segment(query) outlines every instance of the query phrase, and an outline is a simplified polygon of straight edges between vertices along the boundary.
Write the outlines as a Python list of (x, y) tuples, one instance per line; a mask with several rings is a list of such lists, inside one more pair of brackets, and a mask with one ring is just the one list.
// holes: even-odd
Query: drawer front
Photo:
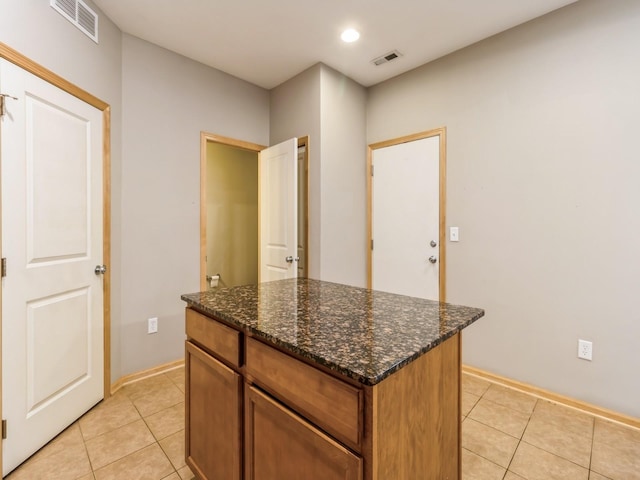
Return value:
[(246, 350), (246, 373), (265, 389), (326, 431), (349, 446), (360, 451), (362, 435), (362, 391), (323, 372), (252, 338), (248, 338)]
[(187, 307), (186, 312), (186, 333), (189, 338), (201, 345), (217, 356), (227, 361), (232, 365), (238, 367), (240, 366), (240, 351), (241, 333)]
[(293, 479), (316, 480), (362, 480), (363, 460), (344, 446), (328, 436), (284, 406), (254, 388), (246, 389), (245, 413), (245, 480), (274, 480)]

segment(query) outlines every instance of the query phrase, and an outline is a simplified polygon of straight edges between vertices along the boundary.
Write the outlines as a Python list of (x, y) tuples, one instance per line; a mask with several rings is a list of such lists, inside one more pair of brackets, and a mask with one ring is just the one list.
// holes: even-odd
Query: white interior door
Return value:
[(259, 155), (259, 222), (260, 253), (259, 278), (260, 282), (290, 278), (295, 278), (297, 274), (298, 219), (297, 215), (298, 203), (298, 170), (297, 139), (294, 138), (261, 151)]
[(9, 472), (103, 398), (103, 277), (95, 273), (96, 265), (102, 265), (103, 247), (102, 143), (102, 113), (95, 108), (8, 62), (0, 59), (0, 92), (18, 98), (6, 100), (6, 112), (0, 123), (0, 149), (2, 204), (2, 256), (7, 259), (7, 275), (2, 280), (2, 413), (7, 422), (7, 438), (3, 442), (3, 474)]
[(439, 135), (372, 150), (372, 163), (374, 170), (372, 181), (372, 289), (439, 301), (439, 254), (440, 250), (439, 213)]

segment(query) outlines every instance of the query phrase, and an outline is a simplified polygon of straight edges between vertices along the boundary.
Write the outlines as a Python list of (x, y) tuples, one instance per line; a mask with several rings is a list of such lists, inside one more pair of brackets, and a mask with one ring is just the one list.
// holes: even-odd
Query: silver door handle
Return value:
[(429, 259), (428, 259), (430, 263), (435, 264), (437, 262), (437, 258), (434, 256), (430, 256)]
[(293, 263), (294, 259), (293, 256), (287, 256), (285, 259), (287, 263)]
[(102, 275), (106, 273), (107, 269), (106, 265), (97, 265), (94, 270), (94, 273), (97, 275)]

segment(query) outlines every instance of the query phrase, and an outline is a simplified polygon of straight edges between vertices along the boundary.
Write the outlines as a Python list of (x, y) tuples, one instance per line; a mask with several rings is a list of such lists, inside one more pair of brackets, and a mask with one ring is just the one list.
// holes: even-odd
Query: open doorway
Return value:
[[(201, 137), (201, 192), (200, 287), (202, 291), (210, 289), (214, 285), (226, 287), (258, 283), (258, 213), (258, 154), (265, 146), (202, 132)], [(309, 152), (308, 137), (300, 137), (298, 141), (298, 268), (298, 276), (306, 276), (308, 269), (307, 241), (308, 237), (308, 164)]]

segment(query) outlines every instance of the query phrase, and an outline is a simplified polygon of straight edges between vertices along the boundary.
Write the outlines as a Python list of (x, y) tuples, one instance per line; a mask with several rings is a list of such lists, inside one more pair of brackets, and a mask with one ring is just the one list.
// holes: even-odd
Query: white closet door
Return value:
[(2, 256), (7, 258), (7, 276), (2, 279), (2, 351), (3, 415), (7, 420), (7, 439), (3, 441), (3, 474), (8, 473), (103, 398), (103, 278), (95, 273), (95, 265), (102, 265), (103, 251), (102, 134), (102, 112), (5, 60), (0, 60), (0, 88), (2, 93), (17, 97), (6, 101), (7, 112), (1, 119)]
[(434, 300), (439, 300), (439, 135), (373, 150), (372, 163), (374, 167), (374, 175), (372, 179), (372, 236), (374, 244), (372, 254), (372, 289)]

